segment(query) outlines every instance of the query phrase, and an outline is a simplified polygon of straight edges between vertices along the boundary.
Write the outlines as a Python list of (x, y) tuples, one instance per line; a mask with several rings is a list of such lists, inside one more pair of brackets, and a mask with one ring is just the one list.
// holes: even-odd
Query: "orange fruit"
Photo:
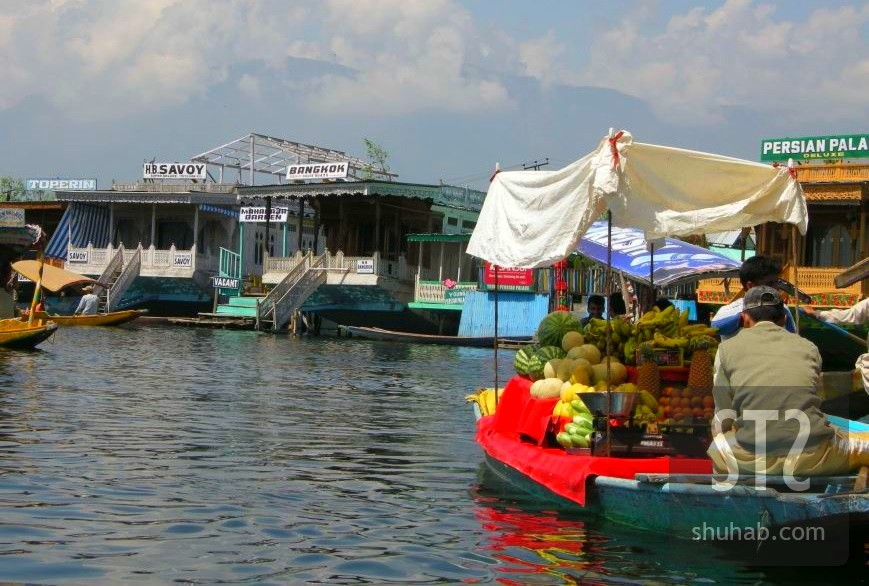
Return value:
[(705, 408), (714, 408), (714, 399), (712, 396), (706, 395), (708, 396), (703, 397), (702, 401), (704, 409)]
[(699, 407), (696, 407), (692, 409), (691, 414), (695, 417), (703, 417), (704, 413), (703, 409)]
[(662, 396), (658, 401), (659, 405), (666, 406), (670, 405), (670, 398), (667, 396)]
[(681, 395), (683, 398), (690, 398), (693, 394), (691, 389), (687, 387), (683, 389), (682, 388)]
[(695, 396), (690, 398), (690, 403), (692, 407), (702, 407), (703, 405), (703, 398), (702, 398), (698, 396)]
[(687, 397), (683, 397), (680, 401), (680, 404), (683, 409), (687, 409), (691, 407), (691, 399)]

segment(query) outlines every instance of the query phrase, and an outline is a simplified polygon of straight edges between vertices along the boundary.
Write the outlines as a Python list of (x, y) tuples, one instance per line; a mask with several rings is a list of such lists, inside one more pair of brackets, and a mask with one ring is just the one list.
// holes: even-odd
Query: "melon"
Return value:
[(577, 363), (578, 361), (573, 362), (574, 367), (571, 373), (570, 381), (575, 384), (590, 385), (592, 384), (592, 375), (591, 366), (583, 358), (581, 363)]
[(585, 342), (584, 336), (578, 331), (570, 331), (565, 333), (562, 339), (561, 344), (562, 349), (566, 352), (569, 352), (572, 348), (583, 345)]
[(552, 345), (561, 347), (562, 340), (565, 334), (572, 331), (578, 331), (582, 328), (579, 320), (572, 314), (566, 311), (555, 311), (543, 318), (538, 327), (537, 334), (537, 338), (540, 344), (544, 346)]
[(566, 359), (560, 360), (555, 372), (555, 376), (560, 379), (564, 381), (568, 381), (571, 377), (572, 372), (574, 368), (574, 361)]
[(556, 372), (559, 367), (563, 361), (562, 359), (551, 359), (545, 363), (543, 372), (544, 374), (544, 378), (557, 378)]
[(544, 378), (543, 372), (545, 365), (539, 356), (535, 354), (535, 355), (531, 357), (528, 363), (527, 375), (533, 380), (535, 380)]
[(561, 388), (564, 382), (559, 379), (553, 378), (547, 378), (536, 382), (531, 386), (531, 396), (542, 399), (556, 398), (560, 397)]
[[(610, 384), (617, 385), (624, 383), (627, 379), (627, 371), (625, 366), (613, 359), (608, 359), (610, 366)], [(595, 383), (607, 380), (607, 358), (602, 363), (591, 366)]]
[(594, 344), (584, 344), (577, 349), (578, 358), (584, 358), (592, 365), (600, 363), (602, 354), (599, 349)]

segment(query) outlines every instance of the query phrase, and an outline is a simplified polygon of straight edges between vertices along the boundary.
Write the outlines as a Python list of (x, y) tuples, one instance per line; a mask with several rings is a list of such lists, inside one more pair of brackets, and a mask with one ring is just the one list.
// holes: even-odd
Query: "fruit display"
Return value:
[(661, 395), (658, 400), (661, 410), (660, 422), (669, 425), (684, 423), (693, 423), (696, 419), (708, 421), (714, 417), (714, 400), (711, 393), (711, 389), (698, 392), (688, 387), (666, 386), (661, 391)]
[(568, 402), (563, 400), (556, 404), (556, 409), (553, 414), (558, 413), (558, 417), (569, 418), (569, 422), (564, 427), (562, 431), (556, 435), (556, 443), (565, 448), (588, 448), (591, 444), (591, 437), (593, 433), (593, 415), (580, 399), (576, 398)]
[[(497, 408), (495, 390), (494, 388), (481, 389), (465, 397), (467, 402), (474, 402), (478, 404), (480, 411), (483, 416), (491, 415), (495, 413)], [(504, 389), (500, 388), (497, 393), (498, 399), (502, 396)]]

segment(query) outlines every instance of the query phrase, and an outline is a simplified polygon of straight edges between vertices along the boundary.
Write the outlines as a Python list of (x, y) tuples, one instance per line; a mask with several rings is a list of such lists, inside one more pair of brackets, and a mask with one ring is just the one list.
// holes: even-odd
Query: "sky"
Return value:
[(869, 3), (861, 1), (673, 1), (351, 0), (27, 0), (0, 0), (0, 174), (21, 177), (97, 177), (101, 188), (141, 178), (143, 160), (179, 161), (252, 132), (344, 151), (364, 158), (363, 136), (389, 151), (389, 163), (400, 181), (427, 183), (445, 182), (484, 189), (496, 161), (506, 170), (548, 158), (550, 169), (564, 166), (589, 152), (610, 128), (627, 129), (635, 140), (758, 160), (761, 138), (862, 133), (869, 128)]

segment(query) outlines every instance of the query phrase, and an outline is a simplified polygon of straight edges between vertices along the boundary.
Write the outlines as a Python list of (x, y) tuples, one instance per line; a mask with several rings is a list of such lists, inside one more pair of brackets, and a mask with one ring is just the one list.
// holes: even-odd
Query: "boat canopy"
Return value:
[[(42, 288), (52, 292), (57, 292), (67, 287), (81, 285), (97, 285), (101, 284), (97, 280), (57, 267), (48, 264), (44, 264), (41, 284)], [(33, 260), (23, 260), (12, 263), (12, 269), (28, 279), (35, 282), (39, 279), (39, 261)]]
[(532, 268), (550, 265), (574, 251), (582, 235), (609, 209), (614, 226), (638, 228), (649, 239), (738, 229), (771, 221), (794, 224), (802, 234), (806, 233), (808, 216), (803, 192), (789, 169), (712, 154), (634, 142), (629, 132), (622, 132), (603, 138), (595, 150), (577, 161), (557, 171), (503, 171), (494, 176), (468, 247), (469, 254), (504, 267)]
[[(669, 238), (655, 244), (653, 256), (641, 229), (612, 227), (611, 253), (612, 269), (630, 279), (650, 286), (650, 268), (653, 267), (654, 285), (664, 287), (705, 278), (737, 277), (741, 263), (709, 250), (683, 241)], [(576, 250), (582, 256), (602, 264), (607, 264), (607, 221), (596, 221), (582, 237)]]

